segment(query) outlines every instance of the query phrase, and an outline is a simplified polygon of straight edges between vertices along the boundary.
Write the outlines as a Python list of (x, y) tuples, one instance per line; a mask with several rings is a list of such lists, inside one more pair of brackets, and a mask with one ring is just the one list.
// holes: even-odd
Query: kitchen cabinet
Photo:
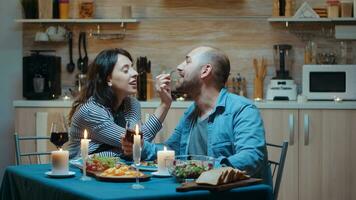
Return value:
[(299, 198), (305, 200), (319, 199), (342, 200), (347, 200), (356, 199), (356, 157), (354, 154), (356, 151), (356, 110), (301, 110), (299, 114), (299, 131), (300, 129), (299, 139)]
[[(271, 143), (281, 144), (283, 140), (289, 141), (289, 144), (285, 167), (280, 189), (279, 199), (293, 199), (308, 200), (316, 199), (345, 200), (356, 199), (356, 158), (353, 154), (356, 150), (355, 144), (356, 142), (356, 110), (330, 110), (324, 109), (320, 110), (298, 109), (300, 110), (277, 109), (261, 109), (261, 114), (263, 118), (266, 132), (266, 140)], [(269, 151), (269, 157), (275, 160), (279, 153)]]
[[(298, 200), (298, 145), (299, 141), (297, 137), (298, 135), (298, 109), (261, 109), (261, 115), (263, 119), (264, 123), (266, 138), (267, 143), (280, 144), (285, 140), (289, 141), (289, 143), (283, 175), (280, 187), (279, 194), (279, 199), (290, 200)], [(278, 161), (280, 154), (280, 150), (273, 149), (268, 149), (269, 159), (276, 161)]]

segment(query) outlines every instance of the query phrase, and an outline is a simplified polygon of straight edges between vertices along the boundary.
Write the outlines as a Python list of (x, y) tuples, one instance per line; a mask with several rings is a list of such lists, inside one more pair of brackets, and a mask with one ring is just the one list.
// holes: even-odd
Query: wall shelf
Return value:
[(339, 23), (343, 22), (347, 23), (352, 22), (356, 22), (356, 18), (349, 18), (351, 17), (345, 18), (301, 18), (283, 17), (275, 17), (271, 18), (268, 18), (268, 22), (275, 22), (288, 23), (286, 22), (293, 23), (321, 23), (328, 22)]
[(16, 22), (21, 23), (86, 23), (90, 24), (107, 23), (136, 23), (140, 21), (137, 19), (17, 19)]

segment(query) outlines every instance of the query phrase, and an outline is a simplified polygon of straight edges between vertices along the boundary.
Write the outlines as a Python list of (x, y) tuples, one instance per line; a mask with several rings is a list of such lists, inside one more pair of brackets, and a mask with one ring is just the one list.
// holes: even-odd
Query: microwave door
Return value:
[(309, 91), (313, 93), (345, 93), (346, 91), (346, 72), (310, 72), (310, 78)]

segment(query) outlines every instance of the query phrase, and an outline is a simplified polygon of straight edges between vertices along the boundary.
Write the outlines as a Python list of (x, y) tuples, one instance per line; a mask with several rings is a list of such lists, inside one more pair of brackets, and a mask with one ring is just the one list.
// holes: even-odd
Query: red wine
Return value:
[[(135, 133), (135, 131), (131, 129), (127, 129), (126, 132), (125, 139), (130, 142), (133, 143), (133, 142), (134, 138), (133, 140)], [(142, 132), (139, 132), (139, 133), (141, 136), (142, 138)]]
[(66, 132), (52, 132), (51, 134), (50, 141), (55, 145), (56, 145), (57, 148), (61, 148), (65, 142), (66, 143), (68, 140), (68, 133)]

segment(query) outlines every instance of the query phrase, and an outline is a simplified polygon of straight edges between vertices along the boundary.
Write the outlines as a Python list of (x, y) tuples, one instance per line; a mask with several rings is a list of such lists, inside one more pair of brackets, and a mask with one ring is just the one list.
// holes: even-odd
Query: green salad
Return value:
[(174, 166), (173, 172), (172, 170), (173, 175), (180, 179), (195, 179), (199, 177), (202, 172), (212, 169), (213, 167), (211, 164), (205, 165), (200, 162), (202, 161), (188, 161), (184, 164), (182, 163)]

